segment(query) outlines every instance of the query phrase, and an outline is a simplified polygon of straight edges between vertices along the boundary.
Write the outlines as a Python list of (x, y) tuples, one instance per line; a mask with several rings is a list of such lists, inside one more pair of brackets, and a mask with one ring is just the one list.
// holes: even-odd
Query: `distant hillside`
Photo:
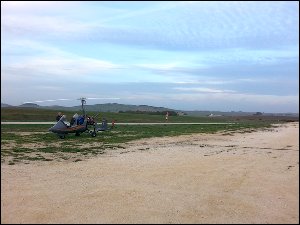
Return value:
[(104, 104), (88, 105), (87, 104), (86, 109), (90, 111), (95, 111), (110, 112), (129, 111), (142, 111), (151, 112), (162, 111), (171, 110), (163, 107), (157, 107), (145, 105), (129, 105), (113, 103), (106, 103), (108, 104)]
[(1, 103), (1, 108), (8, 107), (14, 107), (10, 105), (5, 103)]
[[(131, 105), (112, 103), (107, 103), (105, 104), (85, 105), (86, 112), (87, 111), (107, 112), (134, 111), (157, 112), (157, 111), (161, 112), (162, 111), (175, 111), (175, 110), (162, 107), (157, 107), (145, 105)], [(1, 107), (20, 107), (37, 108), (54, 110), (59, 111), (77, 111), (81, 110), (81, 105), (68, 107), (56, 105), (50, 106), (39, 106), (38, 104), (32, 103), (25, 103), (21, 105), (17, 106), (13, 106), (3, 103), (1, 103)]]
[[(176, 110), (168, 108), (162, 107), (157, 107), (145, 105), (130, 105), (114, 103), (108, 103), (104, 104), (85, 105), (86, 112), (138, 112), (136, 111), (143, 112), (163, 112), (167, 111), (172, 112), (172, 111), (176, 112), (180, 115), (197, 116), (208, 116), (212, 117), (225, 116), (250, 116), (254, 115), (269, 116), (286, 116), (299, 117), (299, 113), (268, 113), (254, 112), (232, 111), (228, 112), (216, 111), (202, 111), (198, 110), (192, 111)], [(33, 108), (46, 109), (58, 111), (71, 111), (76, 112), (81, 111), (81, 105), (69, 107), (55, 105), (51, 106), (39, 106), (38, 104), (30, 103), (26, 103), (19, 106), (12, 106), (8, 104), (1, 103), (1, 108), (14, 107), (19, 108), (17, 107), (26, 108)]]
[[(161, 107), (157, 107), (145, 105), (129, 105), (113, 103), (107, 103), (105, 104), (85, 105), (85, 107), (86, 111), (109, 112), (129, 111), (140, 111), (151, 112), (155, 112), (160, 111), (158, 112), (172, 110), (167, 108)], [(81, 110), (81, 106), (66, 107), (58, 106), (41, 106), (41, 108), (44, 108), (58, 110), (65, 110), (76, 111)]]
[(30, 103), (25, 103), (19, 106), (20, 107), (26, 107), (35, 108), (39, 108), (40, 106), (38, 104)]

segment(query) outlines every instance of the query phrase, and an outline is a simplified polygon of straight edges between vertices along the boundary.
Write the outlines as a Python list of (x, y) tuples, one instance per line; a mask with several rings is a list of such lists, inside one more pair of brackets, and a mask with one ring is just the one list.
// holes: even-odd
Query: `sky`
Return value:
[[(299, 1), (293, 1), (250, 1), (242, 2), (184, 1), (115, 1), (46, 1), (28, 2), (1, 1), (1, 102), (13, 105), (19, 105), (25, 102), (56, 99), (101, 98), (88, 100), (86, 104), (114, 103), (166, 107), (178, 110), (205, 110), (286, 113), (299, 113)], [(43, 105), (57, 105), (72, 106), (81, 104), (78, 100), (60, 100), (55, 102), (49, 101), (36, 104)]]

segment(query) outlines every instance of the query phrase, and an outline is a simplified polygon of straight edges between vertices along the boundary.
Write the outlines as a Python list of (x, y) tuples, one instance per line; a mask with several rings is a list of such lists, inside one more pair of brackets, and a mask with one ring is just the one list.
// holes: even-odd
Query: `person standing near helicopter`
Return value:
[(56, 121), (58, 122), (62, 116), (62, 113), (60, 112), (59, 111), (56, 117)]

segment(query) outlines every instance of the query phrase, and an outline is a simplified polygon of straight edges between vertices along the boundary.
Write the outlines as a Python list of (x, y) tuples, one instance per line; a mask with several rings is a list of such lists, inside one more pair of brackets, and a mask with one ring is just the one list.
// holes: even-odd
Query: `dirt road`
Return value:
[(1, 165), (1, 223), (299, 223), (299, 123), (290, 123), (271, 130), (262, 130), (250, 133), (234, 133), (200, 134), (187, 136), (156, 138), (142, 140), (129, 143), (125, 149), (109, 151), (105, 154), (89, 160), (76, 162), (34, 162), (30, 164), (6, 165)]

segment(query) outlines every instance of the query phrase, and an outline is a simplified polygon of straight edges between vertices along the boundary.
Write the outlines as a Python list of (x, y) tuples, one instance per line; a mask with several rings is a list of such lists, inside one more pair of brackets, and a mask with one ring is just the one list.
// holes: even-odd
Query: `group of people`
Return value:
[[(72, 118), (70, 122), (70, 126), (74, 125), (76, 122), (76, 125), (80, 125), (83, 124), (84, 120), (84, 116), (80, 115), (79, 115), (76, 113)], [(56, 121), (58, 122), (61, 118), (63, 116), (61, 112), (58, 112), (57, 116), (56, 117)]]
[(56, 120), (57, 122), (61, 119), (62, 115), (61, 111), (60, 113), (59, 111), (56, 117)]
[[(84, 121), (85, 117), (81, 115), (79, 115), (76, 113), (72, 118), (70, 122), (70, 126), (76, 125), (80, 125), (84, 123)], [(95, 121), (93, 117), (88, 116), (87, 119), (87, 124), (90, 125), (94, 125), (95, 123)], [(61, 118), (63, 116), (61, 112), (58, 112), (57, 116), (56, 117), (56, 121), (58, 122)], [(107, 127), (107, 121), (108, 120), (104, 119), (103, 118), (102, 125), (106, 125)], [(112, 129), (115, 125), (115, 120), (113, 120), (112, 123)]]

